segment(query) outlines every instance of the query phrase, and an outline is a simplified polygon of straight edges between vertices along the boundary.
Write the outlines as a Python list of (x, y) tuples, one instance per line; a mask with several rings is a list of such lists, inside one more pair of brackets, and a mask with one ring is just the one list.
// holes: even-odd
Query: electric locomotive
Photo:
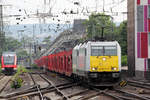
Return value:
[(114, 83), (118, 82), (120, 78), (121, 64), (121, 50), (120, 46), (117, 41), (108, 42), (102, 41), (95, 42), (89, 41), (89, 42), (82, 44), (80, 44), (74, 47), (72, 51), (72, 55), (73, 65), (72, 63), (73, 69), (73, 73), (76, 77), (76, 75), (83, 79), (87, 79), (85, 80), (91, 82), (96, 83), (109, 83), (107, 82), (113, 83), (114, 81)]
[(14, 72), (16, 72), (17, 68), (17, 56), (15, 52), (3, 52), (1, 58), (1, 64), (2, 72), (7, 73), (5, 74), (10, 74)]

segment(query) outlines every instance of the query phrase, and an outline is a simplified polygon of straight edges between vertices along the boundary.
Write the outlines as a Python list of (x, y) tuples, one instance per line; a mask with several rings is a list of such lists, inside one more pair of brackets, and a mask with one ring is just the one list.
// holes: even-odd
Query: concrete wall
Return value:
[(128, 45), (128, 68), (129, 72), (128, 70), (130, 76), (134, 76), (135, 74), (135, 23), (134, 18), (135, 20), (134, 15), (134, 0), (128, 0), (128, 25), (127, 23), (128, 27), (127, 25), (128, 30), (128, 34), (127, 38), (129, 39), (127, 39)]

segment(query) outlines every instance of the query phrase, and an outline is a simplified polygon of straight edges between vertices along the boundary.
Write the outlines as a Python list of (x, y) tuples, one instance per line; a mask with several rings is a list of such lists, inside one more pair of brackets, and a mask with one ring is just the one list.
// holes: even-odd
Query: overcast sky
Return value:
[[(127, 12), (127, 0), (0, 0), (3, 5), (4, 5), (3, 9), (4, 13), (4, 20), (7, 21), (8, 24), (15, 24), (17, 23), (22, 24), (26, 24), (39, 23), (41, 19), (41, 23), (62, 23), (73, 22), (73, 19), (83, 19), (88, 18), (89, 15), (93, 12), (104, 12), (114, 17), (114, 22), (118, 22), (117, 23), (127, 19), (127, 15), (125, 14), (123, 14), (123, 12)], [(48, 15), (50, 15), (50, 11), (54, 17), (50, 16), (45, 17), (45, 22), (40, 16), (40, 18), (36, 16), (37, 12), (42, 13), (48, 13)], [(20, 20), (16, 20), (16, 17), (6, 17), (9, 15), (22, 15), (18, 18), (20, 18)], [(75, 14), (70, 14), (71, 9)], [(66, 12), (67, 14), (62, 13), (62, 12)], [(75, 4), (76, 1), (79, 4)]]

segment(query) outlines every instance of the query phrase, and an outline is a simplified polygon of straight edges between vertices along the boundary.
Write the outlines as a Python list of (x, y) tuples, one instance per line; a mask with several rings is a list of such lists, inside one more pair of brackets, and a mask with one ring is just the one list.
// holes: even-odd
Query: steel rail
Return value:
[(82, 90), (74, 93), (70, 95), (67, 95), (68, 99), (69, 98), (82, 94), (87, 92), (91, 90), (88, 89), (84, 89), (86, 90)]
[[(0, 94), (5, 88), (8, 84), (9, 83), (12, 77), (9, 76), (8, 78), (9, 78), (7, 82), (2, 84), (5, 84), (3, 87), (3, 88), (0, 89)], [(4, 77), (7, 77), (5, 76), (3, 77), (4, 80)], [(10, 77), (10, 78), (9, 77)]]
[(127, 80), (128, 83), (134, 83), (142, 85), (150, 86), (150, 83), (146, 83), (137, 81), (131, 80)]
[[(122, 96), (113, 95), (113, 94), (105, 92), (103, 92), (103, 94), (111, 97), (117, 100), (124, 100)], [(130, 98), (130, 100), (131, 100), (131, 99)]]
[(129, 83), (127, 84), (131, 86), (138, 87), (148, 89), (150, 90), (150, 87), (147, 86), (134, 83)]
[(69, 98), (58, 88), (54, 85), (52, 81), (51, 81), (45, 77), (43, 75), (39, 74), (40, 76), (50, 84), (52, 85), (50, 86), (52, 86), (56, 89), (57, 93), (58, 93), (62, 96), (64, 100), (69, 100)]
[(98, 88), (93, 88), (94, 90), (100, 93), (111, 97), (117, 100), (123, 100), (121, 96), (114, 95), (110, 93), (106, 92), (108, 91), (108, 89), (102, 90), (96, 89)]
[(30, 76), (34, 84), (35, 86), (36, 84), (36, 87), (40, 95), (41, 99), (42, 100), (44, 100), (44, 98), (41, 92), (40, 87), (36, 82), (33, 77), (31, 73), (29, 73)]
[[(94, 90), (100, 93), (111, 97), (117, 100), (133, 100), (133, 98), (131, 98), (119, 95), (116, 95), (112, 93), (109, 93), (110, 90), (106, 89), (105, 90), (101, 90), (94, 88), (93, 87)], [(111, 90), (114, 91), (116, 89)], [(118, 91), (117, 90), (117, 92), (118, 92)]]
[(139, 98), (141, 100), (150, 100), (148, 98), (142, 97), (140, 95), (133, 93), (121, 90), (117, 89), (112, 89), (117, 92), (122, 93), (129, 95), (133, 97)]
[[(20, 91), (14, 94), (10, 94), (2, 97), (0, 98), (5, 98), (14, 99), (25, 96), (30, 96), (39, 94), (39, 92), (37, 92), (37, 88), (35, 91), (35, 88), (25, 91), (21, 91), (20, 93)], [(67, 83), (63, 84), (57, 85), (55, 86), (60, 89), (60, 90), (72, 87), (72, 86), (76, 86), (78, 84), (72, 83)], [(50, 87), (41, 88), (40, 91), (41, 89), (41, 93), (44, 93), (42, 94), (47, 93), (54, 92), (56, 89), (52, 86), (48, 86)], [(16, 95), (17, 93), (17, 97)]]
[(127, 84), (131, 86), (143, 88), (148, 89), (150, 90), (150, 84), (141, 82), (134, 81), (128, 80), (128, 83)]
[(4, 75), (0, 75), (0, 80), (4, 78), (5, 76)]

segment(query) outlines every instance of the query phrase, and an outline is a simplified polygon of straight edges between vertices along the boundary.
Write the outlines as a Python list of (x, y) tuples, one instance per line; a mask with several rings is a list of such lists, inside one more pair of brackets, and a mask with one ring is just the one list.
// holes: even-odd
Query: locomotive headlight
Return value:
[(103, 61), (106, 61), (106, 58), (102, 58)]
[(117, 68), (113, 67), (112, 70), (117, 70)]
[(114, 70), (117, 70), (117, 68), (114, 68)]
[(91, 69), (94, 71), (97, 69), (93, 68)]
[(95, 71), (98, 69), (93, 67), (92, 70)]

